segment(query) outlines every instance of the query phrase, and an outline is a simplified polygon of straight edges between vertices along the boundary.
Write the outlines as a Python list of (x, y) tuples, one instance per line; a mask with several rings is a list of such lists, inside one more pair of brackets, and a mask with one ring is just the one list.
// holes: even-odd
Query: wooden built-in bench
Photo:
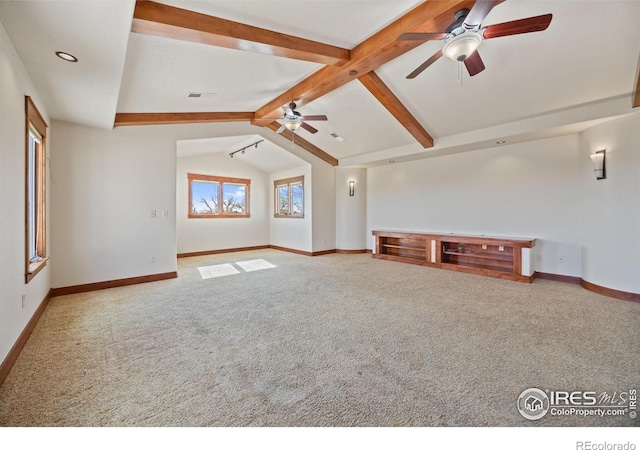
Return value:
[(533, 254), (531, 250), (535, 245), (535, 239), (506, 237), (476, 236), (449, 234), (440, 234), (424, 232), (412, 232), (376, 230), (372, 232), (375, 239), (374, 258), (384, 259), (445, 269), (529, 283), (534, 279)]

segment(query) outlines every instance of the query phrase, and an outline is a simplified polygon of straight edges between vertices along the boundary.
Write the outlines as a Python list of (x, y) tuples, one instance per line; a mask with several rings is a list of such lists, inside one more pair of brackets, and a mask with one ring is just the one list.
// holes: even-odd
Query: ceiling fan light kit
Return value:
[(302, 122), (301, 120), (297, 119), (285, 119), (284, 122), (284, 126), (290, 131), (295, 132), (300, 126)]
[(326, 121), (327, 117), (323, 115), (318, 115), (304, 116), (297, 111), (296, 110), (297, 105), (293, 101), (287, 106), (283, 106), (284, 114), (282, 118), (274, 118), (274, 120), (282, 120), (282, 126), (276, 131), (278, 134), (282, 133), (286, 128), (293, 133), (299, 128), (301, 127), (311, 133), (316, 133), (319, 131), (305, 122), (306, 121)]
[(468, 32), (452, 38), (446, 42), (443, 48), (443, 54), (448, 58), (455, 61), (463, 61), (476, 51), (482, 41), (481, 35), (475, 32)]

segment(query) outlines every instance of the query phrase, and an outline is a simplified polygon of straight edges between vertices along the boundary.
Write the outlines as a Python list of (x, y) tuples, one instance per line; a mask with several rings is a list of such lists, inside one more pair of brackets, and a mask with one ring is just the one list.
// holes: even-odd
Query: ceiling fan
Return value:
[(313, 115), (303, 116), (296, 110), (297, 104), (292, 101), (289, 105), (283, 106), (284, 114), (283, 118), (278, 118), (273, 120), (283, 120), (282, 125), (276, 132), (281, 133), (286, 129), (294, 132), (301, 127), (307, 131), (314, 134), (318, 132), (317, 129), (306, 123), (306, 121), (325, 121), (329, 119), (324, 115)]
[(445, 56), (455, 61), (464, 62), (469, 74), (473, 76), (483, 71), (485, 67), (477, 49), (481, 42), (486, 39), (547, 30), (552, 18), (552, 14), (548, 14), (491, 25), (482, 28), (481, 23), (492, 9), (501, 0), (478, 0), (471, 9), (461, 9), (454, 15), (455, 21), (442, 33), (404, 33), (398, 37), (398, 41), (418, 41), (441, 40), (445, 42), (443, 48), (437, 52), (405, 78), (413, 79), (441, 57)]

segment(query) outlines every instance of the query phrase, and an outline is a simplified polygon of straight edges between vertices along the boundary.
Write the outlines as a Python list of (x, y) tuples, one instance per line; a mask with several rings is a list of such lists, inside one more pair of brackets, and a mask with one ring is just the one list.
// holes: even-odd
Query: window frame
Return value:
[[(304, 197), (305, 193), (304, 180), (304, 175), (278, 180), (274, 180), (274, 218), (288, 218), (303, 219), (305, 216), (305, 201)], [(292, 191), (291, 186), (297, 184), (301, 184), (302, 188), (302, 214), (292, 214)], [(280, 214), (278, 188), (281, 186), (287, 186), (288, 198), (288, 206), (289, 214)]]
[[(48, 259), (46, 251), (46, 221), (46, 133), (48, 126), (32, 100), (29, 96), (25, 96), (25, 284), (29, 283), (46, 265)], [(40, 143), (36, 144), (32, 155), (31, 146), (31, 133), (39, 134)], [(31, 248), (35, 248), (35, 257), (31, 258)]]
[[(187, 174), (188, 184), (188, 218), (250, 218), (250, 193), (251, 179), (246, 179), (225, 177), (199, 174), (189, 173)], [(192, 181), (214, 182), (218, 183), (218, 198), (223, 199), (223, 188), (224, 184), (241, 184), (245, 185), (246, 192), (245, 195), (245, 214), (230, 214), (220, 211), (219, 214), (194, 214), (192, 211)]]

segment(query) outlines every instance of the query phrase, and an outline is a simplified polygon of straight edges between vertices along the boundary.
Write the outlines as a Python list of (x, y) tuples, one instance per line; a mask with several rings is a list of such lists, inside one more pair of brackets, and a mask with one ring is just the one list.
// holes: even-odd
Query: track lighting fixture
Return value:
[(235, 154), (240, 152), (241, 154), (245, 154), (246, 149), (247, 149), (253, 146), (253, 147), (257, 149), (258, 148), (258, 144), (264, 141), (263, 139), (248, 145), (242, 148), (237, 150), (230, 153), (229, 154), (230, 157), (233, 158)]

